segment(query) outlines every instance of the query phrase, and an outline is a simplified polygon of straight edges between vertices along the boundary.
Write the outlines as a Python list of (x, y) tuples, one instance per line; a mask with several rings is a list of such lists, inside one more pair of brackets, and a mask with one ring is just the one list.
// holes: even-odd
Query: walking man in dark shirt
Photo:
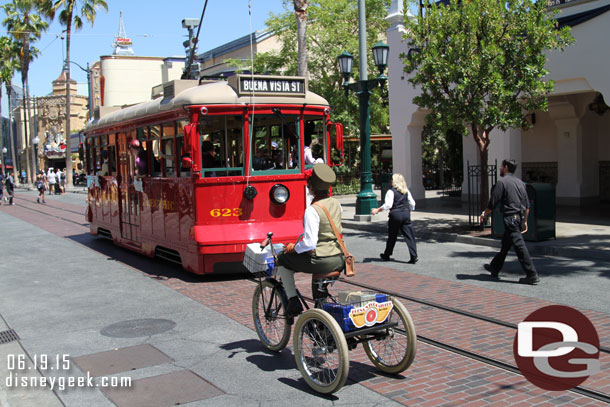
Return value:
[(490, 264), (485, 264), (484, 268), (491, 273), (492, 277), (497, 278), (504, 264), (506, 256), (512, 244), (523, 269), (527, 276), (519, 279), (519, 283), (535, 285), (539, 283), (539, 279), (525, 243), (522, 234), (527, 231), (527, 219), (529, 212), (530, 204), (523, 181), (514, 176), (517, 164), (514, 160), (503, 160), (500, 172), (501, 178), (494, 187), (487, 207), (481, 216), (481, 223), (485, 221), (492, 211), (498, 206), (503, 215), (504, 233), (500, 252), (494, 257)]

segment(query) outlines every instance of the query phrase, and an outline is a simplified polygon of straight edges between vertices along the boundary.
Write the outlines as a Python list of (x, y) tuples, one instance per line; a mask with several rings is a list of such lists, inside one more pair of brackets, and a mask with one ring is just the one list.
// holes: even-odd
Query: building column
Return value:
[[(392, 135), (392, 148), (393, 172), (403, 174), (410, 191), (417, 203), (417, 207), (425, 207), (425, 191), (422, 180), (422, 167), (421, 136), (427, 112), (421, 111), (418, 106), (413, 103), (413, 96), (420, 92), (408, 81), (409, 76), (404, 72), (404, 64), (399, 56), (403, 53), (407, 54), (409, 48), (402, 38), (405, 31), (403, 23), (404, 19), (403, 4), (402, 0), (392, 0), (387, 20), (391, 25), (387, 32), (387, 41), (389, 46), (388, 73), (389, 106), (390, 118), (390, 131)], [(411, 16), (410, 12), (406, 13)]]
[[(401, 173), (403, 174), (407, 183), (409, 189), (414, 199), (419, 199), (418, 207), (425, 207), (425, 189), (423, 184), (422, 171), (422, 148), (421, 137), (425, 123), (425, 118), (429, 112), (418, 110), (412, 114), (411, 119), (407, 127), (407, 131), (402, 139), (402, 143), (403, 152), (401, 155), (404, 159), (405, 168)], [(397, 144), (395, 151), (400, 151)]]
[(569, 205), (580, 205), (581, 189), (583, 180), (582, 167), (583, 169), (582, 156), (582, 128), (579, 116), (574, 105), (566, 100), (549, 104), (549, 112), (555, 123), (557, 133), (558, 165), (558, 179), (556, 193), (558, 204)]

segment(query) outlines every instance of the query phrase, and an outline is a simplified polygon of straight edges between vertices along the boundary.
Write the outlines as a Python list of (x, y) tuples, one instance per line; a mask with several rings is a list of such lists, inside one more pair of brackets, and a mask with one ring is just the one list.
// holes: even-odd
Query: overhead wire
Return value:
[[(252, 107), (252, 112), (249, 127), (250, 154), (253, 159), (255, 153), (251, 150), (256, 144), (253, 139), (254, 133), (254, 123), (255, 109), (254, 91), (252, 86), (252, 91), (249, 98), (250, 100), (250, 104)], [(252, 21), (252, 2), (253, 1), (249, 0), (248, 5), (249, 18), (250, 38), (250, 63), (251, 67), (250, 71), (251, 81), (254, 82), (254, 59), (253, 44)], [(249, 185), (249, 176), (247, 176), (246, 180), (247, 188)]]

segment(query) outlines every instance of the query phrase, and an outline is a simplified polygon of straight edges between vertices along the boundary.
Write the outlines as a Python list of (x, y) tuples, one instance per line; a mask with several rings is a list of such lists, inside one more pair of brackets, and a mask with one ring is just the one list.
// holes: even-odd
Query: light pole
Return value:
[(2, 150), (2, 159), (3, 173), (5, 177), (6, 175), (6, 165), (5, 156), (7, 152), (8, 151), (6, 147), (3, 147)]
[(75, 65), (85, 72), (86, 72), (87, 76), (88, 92), (88, 119), (90, 120), (93, 116), (93, 105), (92, 101), (91, 82), (91, 75), (92, 71), (89, 67), (89, 63), (86, 64), (86, 68), (84, 68), (77, 63), (73, 61), (69, 62)]
[[(40, 140), (37, 134), (33, 140), (32, 140), (34, 145), (35, 155), (35, 172), (34, 177), (38, 174), (39, 169), (38, 164), (38, 145), (40, 141)], [(36, 178), (33, 179), (35, 180)]]
[(359, 96), (361, 164), (360, 168), (361, 180), (361, 190), (357, 196), (355, 220), (369, 220), (371, 210), (377, 207), (377, 199), (373, 189), (373, 182), (371, 168), (370, 125), (370, 91), (378, 86), (384, 86), (387, 78), (383, 73), (387, 65), (389, 49), (388, 45), (380, 41), (372, 48), (375, 63), (380, 72), (379, 77), (368, 80), (366, 48), (366, 33), (365, 4), (364, 0), (358, 0), (359, 36), (360, 81), (349, 84), (353, 63), (353, 56), (345, 51), (338, 58), (340, 70), (345, 80), (343, 86), (347, 95), (349, 90), (354, 91)]

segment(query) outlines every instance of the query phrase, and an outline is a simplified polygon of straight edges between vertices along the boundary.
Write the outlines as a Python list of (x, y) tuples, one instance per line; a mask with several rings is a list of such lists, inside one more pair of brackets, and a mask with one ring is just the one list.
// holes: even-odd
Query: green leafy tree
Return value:
[[(30, 122), (30, 106), (28, 74), (29, 70), (29, 65), (38, 52), (31, 44), (39, 40), (43, 32), (48, 28), (48, 24), (41, 18), (40, 13), (39, 2), (35, 0), (15, 0), (2, 6), (7, 17), (2, 22), (18, 45), (19, 49), (19, 57), (20, 65), (19, 69), (21, 73), (22, 83), (25, 93), (23, 103), (25, 123), (24, 128), (26, 146), (30, 146), (28, 135), (28, 125)], [(26, 164), (27, 172), (32, 183), (35, 181), (35, 152), (32, 146), (30, 155), (26, 154)]]
[[(346, 50), (356, 56), (353, 66), (358, 66), (358, 25), (357, 2), (353, 0), (309, 0), (307, 8), (307, 68), (310, 90), (326, 98), (333, 108), (333, 119), (342, 122), (346, 128), (346, 134), (357, 134), (359, 129), (358, 112), (358, 99), (353, 96), (347, 98), (342, 87), (343, 79), (338, 69), (337, 56)], [(285, 13), (272, 14), (266, 22), (270, 30), (277, 35), (281, 44), (280, 50), (267, 60), (282, 61), (281, 72), (288, 75), (298, 75), (298, 49), (297, 20), (294, 15), (295, 9), (292, 1), (283, 0)], [(367, 43), (374, 44), (383, 37), (389, 24), (385, 19), (390, 0), (368, 0), (366, 4), (367, 34)], [(373, 133), (386, 133), (389, 128), (389, 115), (387, 110), (378, 91), (371, 94), (371, 127)], [(368, 53), (369, 72), (377, 72), (370, 49)], [(272, 71), (263, 67), (259, 72)], [(258, 54), (256, 58), (265, 58), (264, 54)], [(358, 72), (354, 71), (355, 79), (358, 80)]]
[(416, 104), (431, 111), (427, 118), (427, 126), (442, 130), (467, 128), (474, 138), (479, 150), (482, 169), (480, 206), (486, 208), (488, 198), (487, 164), (491, 130), (498, 128), (504, 130), (514, 127), (521, 127), (528, 112), (547, 109), (547, 94), (553, 90), (553, 82), (542, 80), (548, 72), (545, 68), (546, 51), (565, 48), (572, 40), (568, 28), (558, 29), (556, 23), (552, 18), (554, 14), (546, 9), (546, 2), (529, 0), (487, 0), (467, 1), (451, 0), (449, 5), (426, 0), (420, 10), (420, 18), (405, 19), (406, 37), (415, 52), (402, 56), (406, 73), (415, 73), (409, 81), (421, 88), (421, 94), (413, 99)]
[[(42, 4), (48, 18), (52, 20), (55, 18), (55, 13), (59, 10), (59, 20), (62, 25), (66, 27), (66, 59), (64, 67), (66, 74), (66, 151), (71, 152), (70, 106), (71, 104), (70, 85), (70, 48), (72, 28), (79, 30), (81, 29), (85, 20), (93, 25), (99, 8), (104, 8), (107, 12), (108, 8), (105, 0), (79, 0), (77, 5), (80, 5), (80, 13), (78, 13), (76, 0), (37, 0)], [(66, 160), (66, 183), (72, 186), (72, 172), (73, 164), (71, 155), (67, 153)]]

